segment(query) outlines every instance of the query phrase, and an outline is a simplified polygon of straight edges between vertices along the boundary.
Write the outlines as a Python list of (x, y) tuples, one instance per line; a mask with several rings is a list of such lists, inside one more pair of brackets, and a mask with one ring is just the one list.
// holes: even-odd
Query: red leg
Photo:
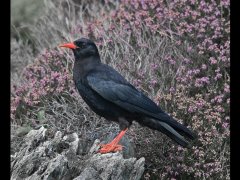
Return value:
[(103, 154), (111, 152), (115, 152), (120, 151), (122, 150), (122, 146), (118, 144), (122, 137), (123, 137), (127, 130), (127, 127), (126, 129), (120, 132), (111, 142), (107, 144), (101, 145), (101, 149), (97, 152), (99, 152)]

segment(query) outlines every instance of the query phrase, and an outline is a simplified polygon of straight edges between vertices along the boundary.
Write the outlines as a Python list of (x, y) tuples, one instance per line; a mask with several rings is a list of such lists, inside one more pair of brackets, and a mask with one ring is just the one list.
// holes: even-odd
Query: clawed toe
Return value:
[(102, 154), (113, 152), (121, 151), (122, 149), (122, 145), (116, 144), (118, 145), (111, 144), (107, 144), (103, 145), (105, 144), (100, 144), (101, 149), (98, 151), (98, 152)]

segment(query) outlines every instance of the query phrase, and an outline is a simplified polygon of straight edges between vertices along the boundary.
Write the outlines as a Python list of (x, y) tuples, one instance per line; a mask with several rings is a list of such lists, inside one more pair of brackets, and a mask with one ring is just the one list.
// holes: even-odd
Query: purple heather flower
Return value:
[(172, 87), (168, 90), (172, 93), (176, 92), (175, 91), (175, 88), (173, 87)]

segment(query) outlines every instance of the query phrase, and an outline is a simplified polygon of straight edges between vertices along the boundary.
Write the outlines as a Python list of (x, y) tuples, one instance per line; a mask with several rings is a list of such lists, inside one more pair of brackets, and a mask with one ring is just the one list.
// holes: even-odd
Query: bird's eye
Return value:
[(87, 44), (84, 43), (80, 44), (79, 48), (80, 47), (82, 49), (86, 47), (86, 45)]

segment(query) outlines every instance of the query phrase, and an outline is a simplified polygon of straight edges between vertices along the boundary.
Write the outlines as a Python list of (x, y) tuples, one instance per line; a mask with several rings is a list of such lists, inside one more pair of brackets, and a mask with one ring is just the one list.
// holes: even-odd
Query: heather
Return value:
[(229, 127), (230, 79), (229, 75), (230, 57), (229, 53), (230, 39), (230, 23), (229, 18), (230, 14), (229, 1), (186, 0), (182, 1), (129, 0), (115, 1), (106, 1), (99, 3), (93, 3), (86, 1), (62, 1), (45, 2), (46, 14), (38, 18), (34, 25), (29, 25), (29, 35), (31, 42), (32, 52), (29, 44), (20, 40), (12, 40), (12, 44), (11, 57), (13, 67), (11, 73), (13, 78), (11, 90), (11, 123), (13, 128), (27, 125), (32, 127), (46, 123), (51, 130), (77, 131), (81, 135), (94, 137), (107, 132), (117, 131), (118, 125), (111, 123), (107, 123), (92, 112), (78, 95), (72, 81), (72, 72), (73, 56), (72, 52), (57, 48), (58, 44), (84, 36), (93, 39), (97, 44), (103, 61), (117, 69), (122, 74), (132, 83), (150, 97), (167, 112), (198, 134), (198, 141), (194, 143), (192, 149), (184, 149), (174, 143), (161, 133), (153, 131), (134, 123), (128, 134), (136, 146), (136, 153), (138, 157), (144, 156), (146, 160), (146, 170), (142, 179), (230, 179), (229, 161), (230, 153)]

